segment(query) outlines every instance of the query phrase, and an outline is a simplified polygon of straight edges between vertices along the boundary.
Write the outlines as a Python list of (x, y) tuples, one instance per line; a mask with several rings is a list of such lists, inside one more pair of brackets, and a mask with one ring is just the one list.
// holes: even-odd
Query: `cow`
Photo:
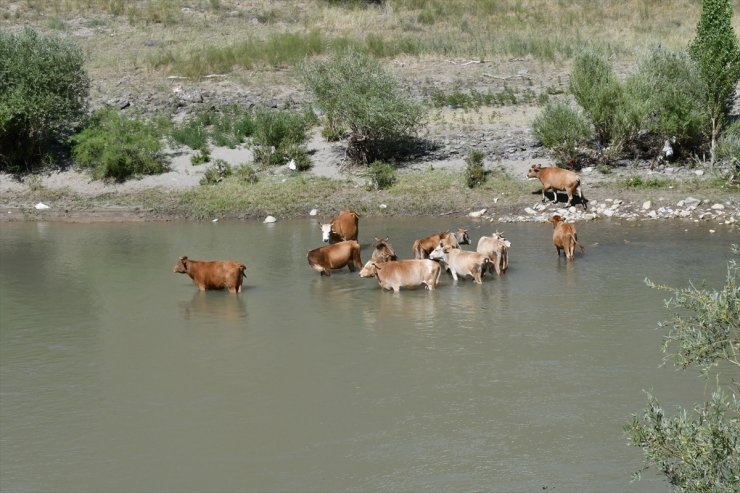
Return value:
[(395, 292), (399, 291), (401, 287), (409, 288), (418, 286), (423, 284), (427, 290), (434, 290), (437, 286), (441, 272), (441, 267), (438, 263), (428, 259), (410, 259), (408, 260), (399, 260), (382, 263), (378, 263), (373, 261), (368, 261), (360, 272), (360, 277), (366, 278), (375, 277), (382, 289), (391, 289)]
[(360, 253), (360, 244), (355, 240), (347, 240), (310, 250), (307, 254), (308, 264), (322, 276), (330, 276), (331, 269), (340, 269), (347, 266), (352, 273), (362, 265)]
[(568, 260), (573, 260), (575, 247), (576, 245), (580, 248), (582, 255), (585, 254), (585, 249), (577, 240), (577, 235), (575, 226), (565, 222), (564, 218), (556, 214), (547, 221), (553, 224), (553, 243), (557, 251), (558, 257), (560, 257), (560, 251), (563, 250), (565, 255)]
[(381, 239), (375, 237), (375, 243), (373, 247), (373, 251), (372, 255), (371, 260), (377, 263), (382, 263), (397, 260), (397, 257), (388, 237)]
[(466, 229), (459, 228), (456, 232), (444, 231), (417, 240), (413, 243), (412, 250), (415, 259), (422, 259), (429, 258), (429, 254), (433, 250), (442, 242), (452, 248), (459, 248), (459, 245), (466, 245), (471, 243)]
[(528, 178), (533, 179), (538, 178), (542, 184), (542, 202), (546, 201), (545, 191), (553, 190), (554, 197), (553, 204), (558, 201), (557, 191), (564, 191), (568, 198), (567, 205), (572, 205), (573, 197), (575, 191), (579, 195), (581, 203), (585, 211), (587, 208), (587, 201), (583, 195), (581, 188), (581, 182), (580, 178), (575, 172), (555, 167), (543, 167), (538, 164), (532, 164), (527, 174)]
[(182, 256), (173, 268), (173, 272), (187, 274), (201, 291), (227, 289), (231, 293), (236, 293), (241, 292), (243, 277), (246, 277), (245, 271), (246, 267), (244, 264), (234, 261), (207, 261), (191, 260), (186, 256)]
[(332, 244), (344, 241), (358, 239), (358, 228), (359, 214), (351, 210), (343, 210), (333, 219), (329, 223), (321, 224), (322, 237), (322, 241)]
[(444, 262), (451, 273), (454, 280), (457, 281), (459, 275), (464, 276), (471, 275), (476, 283), (481, 284), (482, 282), (481, 277), (484, 270), (491, 261), (487, 256), (477, 252), (467, 251), (456, 248), (451, 248), (441, 243), (430, 253), (429, 258), (433, 260), (439, 260)]
[(492, 236), (482, 236), (479, 240), (477, 246), (476, 251), (488, 257), (492, 261), (487, 266), (483, 273), (492, 269), (495, 269), (497, 275), (501, 275), (507, 271), (508, 267), (508, 248), (512, 244), (501, 235), (497, 230)]

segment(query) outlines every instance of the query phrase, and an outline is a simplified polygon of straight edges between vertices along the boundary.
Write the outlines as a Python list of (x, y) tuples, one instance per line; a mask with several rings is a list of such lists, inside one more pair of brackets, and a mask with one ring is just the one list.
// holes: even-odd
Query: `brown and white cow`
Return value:
[(490, 260), (487, 256), (477, 252), (467, 251), (456, 248), (451, 248), (441, 243), (430, 253), (429, 258), (433, 260), (440, 260), (444, 262), (451, 273), (454, 280), (458, 281), (458, 276), (463, 276), (471, 275), (476, 283), (481, 284), (482, 282), (481, 277), (483, 272)]
[(174, 267), (173, 272), (187, 274), (201, 291), (227, 289), (231, 293), (241, 292), (242, 288), (242, 279), (246, 276), (244, 272), (246, 268), (244, 264), (234, 261), (206, 261), (192, 260), (185, 256), (181, 256)]
[(429, 254), (442, 242), (451, 248), (459, 248), (459, 245), (465, 245), (470, 244), (470, 239), (468, 235), (467, 230), (460, 228), (454, 232), (446, 231), (440, 232), (414, 241), (412, 248), (414, 258), (419, 259), (429, 258)]
[(348, 240), (321, 247), (311, 250), (307, 253), (307, 258), (309, 265), (323, 276), (329, 276), (332, 269), (340, 269), (347, 266), (352, 273), (362, 265), (360, 253), (360, 244), (355, 240)]
[(577, 240), (577, 235), (575, 226), (565, 222), (564, 218), (556, 214), (549, 219), (548, 222), (552, 223), (554, 228), (553, 235), (553, 243), (556, 248), (558, 256), (560, 256), (560, 251), (563, 250), (565, 255), (568, 260), (573, 260), (575, 247), (578, 246), (581, 250), (582, 255), (585, 254), (585, 249)]
[(343, 210), (333, 219), (328, 223), (321, 225), (322, 235), (322, 241), (332, 244), (348, 240), (358, 240), (358, 230), (359, 214), (351, 210)]
[(491, 261), (484, 270), (484, 275), (487, 270), (495, 269), (497, 276), (505, 273), (508, 269), (508, 248), (512, 244), (501, 235), (497, 230), (492, 236), (482, 236), (479, 240), (477, 246), (476, 251), (488, 257)]
[(428, 259), (409, 259), (407, 260), (398, 260), (381, 263), (377, 263), (371, 260), (363, 268), (360, 272), (360, 276), (365, 278), (374, 277), (378, 280), (380, 287), (384, 289), (391, 289), (397, 292), (403, 287), (410, 288), (425, 285), (426, 289), (432, 290), (436, 288), (441, 272), (441, 267), (438, 263)]
[(375, 237), (375, 242), (373, 246), (373, 251), (372, 255), (371, 260), (377, 263), (382, 263), (397, 260), (397, 257), (388, 237), (381, 239)]
[(528, 178), (533, 179), (538, 178), (542, 184), (542, 203), (546, 200), (545, 192), (552, 189), (554, 196), (553, 202), (558, 202), (557, 191), (564, 191), (568, 198), (567, 205), (572, 205), (573, 197), (575, 191), (579, 195), (581, 204), (583, 205), (584, 211), (587, 207), (587, 201), (583, 195), (581, 188), (581, 182), (580, 178), (575, 172), (557, 167), (543, 167), (538, 164), (532, 164), (527, 174)]

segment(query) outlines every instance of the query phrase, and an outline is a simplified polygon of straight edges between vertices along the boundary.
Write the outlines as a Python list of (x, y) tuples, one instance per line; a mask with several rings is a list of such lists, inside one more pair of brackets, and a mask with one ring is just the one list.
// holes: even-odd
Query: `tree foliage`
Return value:
[(737, 284), (738, 266), (735, 260), (730, 260), (726, 281), (721, 291), (711, 291), (694, 287), (674, 289), (647, 282), (651, 287), (673, 290), (674, 296), (666, 302), (668, 308), (677, 310), (670, 322), (659, 326), (670, 326), (663, 348), (665, 353), (674, 348), (670, 356), (678, 367), (697, 366), (707, 377), (714, 369), (717, 387), (708, 401), (695, 407), (691, 412), (681, 409), (674, 417), (668, 417), (654, 396), (649, 395), (647, 408), (638, 415), (633, 415), (632, 421), (624, 427), (630, 445), (643, 449), (646, 467), (653, 466), (665, 475), (675, 491), (691, 493), (708, 492), (740, 492), (740, 406), (738, 381), (722, 384), (718, 369), (729, 366), (735, 376), (740, 365), (740, 291)]
[(397, 79), (383, 68), (378, 61), (356, 50), (347, 50), (336, 54), (324, 61), (306, 60), (301, 67), (303, 80), (315, 99), (317, 105), (324, 113), (327, 125), (333, 129), (343, 128), (350, 131), (347, 154), (352, 161), (365, 164), (381, 159), (393, 157), (394, 147), (405, 138), (414, 135), (421, 126), (424, 114), (423, 107), (408, 95)]
[(50, 145), (61, 132), (67, 131), (84, 115), (89, 91), (89, 80), (83, 66), (84, 60), (80, 49), (56, 37), (42, 37), (29, 28), (17, 34), (0, 33), (0, 170), (18, 172), (28, 169), (47, 153)]
[(593, 132), (587, 119), (565, 102), (558, 101), (547, 103), (542, 113), (535, 118), (532, 125), (534, 135), (544, 146), (552, 149), (557, 164), (562, 167), (576, 160), (579, 147), (585, 145), (593, 136)]
[(702, 79), (706, 86), (706, 96), (704, 100), (712, 125), (711, 131), (712, 141), (712, 164), (715, 158), (716, 140), (729, 112), (736, 85), (740, 79), (740, 48), (732, 24), (732, 2), (728, 0), (703, 0), (701, 17), (698, 23), (696, 37), (689, 46), (689, 55), (698, 64)]

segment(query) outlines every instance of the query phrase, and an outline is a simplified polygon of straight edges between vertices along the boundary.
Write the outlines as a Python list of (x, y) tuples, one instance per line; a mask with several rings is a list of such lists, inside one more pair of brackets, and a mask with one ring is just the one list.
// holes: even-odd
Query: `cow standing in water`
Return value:
[(573, 260), (575, 247), (578, 246), (581, 250), (582, 255), (585, 254), (585, 249), (577, 240), (577, 235), (575, 226), (572, 224), (565, 223), (565, 220), (560, 216), (556, 214), (547, 221), (553, 224), (553, 243), (557, 251), (558, 257), (560, 257), (560, 251), (563, 250), (565, 255), (568, 260)]
[(241, 292), (242, 288), (242, 279), (246, 276), (244, 272), (246, 268), (244, 264), (234, 261), (208, 261), (190, 260), (187, 256), (179, 257), (178, 263), (174, 266), (173, 272), (187, 274), (201, 291), (227, 289), (231, 293)]
[(358, 230), (359, 214), (351, 210), (345, 210), (340, 212), (337, 216), (328, 223), (321, 225), (322, 235), (322, 241), (332, 244), (344, 241), (358, 239)]
[(375, 243), (373, 247), (373, 251), (371, 259), (373, 262), (380, 263), (397, 260), (397, 257), (388, 237), (381, 239), (375, 237)]
[(376, 278), (381, 288), (391, 290), (398, 292), (401, 287), (410, 288), (416, 287), (423, 284), (427, 289), (432, 290), (436, 289), (441, 272), (441, 267), (438, 263), (428, 259), (411, 259), (409, 260), (400, 260), (381, 263), (377, 263), (371, 260), (367, 262), (360, 272), (360, 276), (365, 278), (374, 277)]
[(421, 259), (429, 258), (429, 254), (442, 242), (446, 246), (453, 248), (459, 248), (459, 245), (465, 245), (470, 244), (470, 239), (468, 235), (467, 230), (460, 228), (454, 232), (446, 231), (434, 234), (417, 240), (413, 243), (412, 250), (415, 259)]
[(492, 236), (483, 236), (479, 239), (476, 250), (477, 252), (487, 256), (491, 260), (492, 264), (487, 264), (487, 268), (484, 270), (484, 274), (492, 268), (496, 271), (497, 275), (502, 275), (508, 270), (508, 249), (512, 244), (501, 235), (497, 230)]
[(360, 254), (360, 246), (358, 242), (354, 240), (340, 242), (310, 250), (307, 254), (307, 258), (309, 265), (323, 276), (330, 276), (331, 270), (342, 268), (346, 266), (353, 272), (362, 266)]

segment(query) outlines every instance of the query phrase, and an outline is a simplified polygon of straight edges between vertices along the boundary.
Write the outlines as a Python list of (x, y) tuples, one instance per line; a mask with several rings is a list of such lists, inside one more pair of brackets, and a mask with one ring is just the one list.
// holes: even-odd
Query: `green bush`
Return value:
[(207, 146), (202, 147), (204, 148), (197, 149), (191, 157), (191, 164), (195, 166), (209, 162), (211, 158), (210, 152)]
[(256, 169), (251, 166), (247, 164), (236, 167), (233, 171), (234, 176), (241, 182), (249, 184), (254, 184), (259, 181), (259, 177)]
[(73, 155), (76, 165), (84, 169), (89, 169), (94, 178), (101, 179), (109, 178), (119, 181), (123, 181), (132, 176), (158, 174), (168, 170), (163, 156), (159, 130), (156, 126), (137, 118), (129, 118), (112, 109), (100, 110), (93, 115), (85, 129), (72, 137)]
[(200, 181), (200, 185), (214, 185), (219, 183), (224, 179), (232, 175), (234, 170), (232, 168), (225, 160), (217, 159), (212, 167), (207, 169)]
[(392, 156), (399, 141), (411, 136), (421, 128), (424, 114), (422, 106), (416, 102), (404, 91), (396, 78), (382, 68), (379, 62), (355, 50), (347, 50), (338, 53), (324, 61), (307, 60), (301, 66), (302, 77), (317, 104), (333, 127), (350, 130), (347, 155), (353, 162), (366, 164), (382, 158)]
[(82, 118), (86, 109), (86, 102), (89, 91), (89, 80), (84, 68), (84, 58), (80, 49), (56, 37), (42, 37), (32, 30), (27, 29), (17, 34), (10, 34), (0, 31), (0, 170), (14, 173), (29, 169), (48, 153), (51, 145), (60, 135), (71, 130), (74, 124)]
[(377, 190), (386, 189), (395, 183), (397, 179), (394, 166), (389, 163), (381, 161), (374, 161), (369, 167), (367, 175), (370, 179), (370, 188)]
[(594, 50), (587, 50), (579, 54), (575, 59), (570, 76), (570, 90), (578, 104), (582, 107), (594, 126), (596, 135), (600, 142), (605, 145), (610, 141), (613, 125), (614, 116), (621, 103), (622, 89), (614, 71), (604, 55)]
[(191, 116), (180, 124), (173, 127), (170, 133), (170, 137), (173, 142), (180, 145), (184, 145), (193, 149), (203, 149), (207, 147), (210, 140), (214, 145), (233, 148), (244, 141), (246, 137), (251, 136), (254, 130), (254, 118), (251, 112), (234, 106), (225, 107), (203, 111)]
[(486, 178), (485, 170), (483, 164), (484, 153), (479, 150), (471, 150), (466, 159), (466, 166), (465, 177), (467, 186), (471, 189), (481, 185), (485, 182)]
[(564, 102), (548, 102), (542, 113), (535, 117), (532, 127), (535, 137), (546, 147), (552, 150), (557, 164), (563, 166), (576, 160), (578, 155), (578, 147), (582, 146), (592, 139), (593, 135), (592, 129), (585, 117)]
[(645, 152), (652, 156), (659, 155), (665, 140), (675, 138), (677, 151), (682, 148), (690, 151), (698, 149), (705, 140), (703, 131), (707, 126), (707, 114), (704, 100), (705, 88), (695, 63), (684, 53), (655, 48), (639, 60), (637, 71), (626, 79), (624, 86), (624, 102), (617, 117), (616, 132), (621, 140), (631, 145), (634, 152)]
[(740, 167), (740, 120), (737, 120), (728, 126), (718, 140), (717, 147), (717, 157), (719, 161), (735, 165), (735, 167)]
[[(302, 145), (307, 139), (307, 131), (316, 119), (306, 112), (302, 113), (269, 109), (261, 109), (254, 114), (254, 130), (253, 135), (255, 160), (265, 165), (278, 165), (283, 164), (298, 154), (297, 149), (302, 149)], [(304, 160), (303, 156), (298, 158)]]

